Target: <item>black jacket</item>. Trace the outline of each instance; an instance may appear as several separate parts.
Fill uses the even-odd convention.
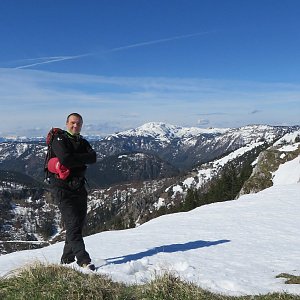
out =
[[[63,134],[59,134],[54,137],[52,145],[52,151],[54,156],[58,157],[60,163],[70,169],[70,178],[76,176],[84,177],[86,168],[86,164],[91,164],[96,162],[96,152],[92,148],[88,141],[81,136],[74,136],[65,131]]]

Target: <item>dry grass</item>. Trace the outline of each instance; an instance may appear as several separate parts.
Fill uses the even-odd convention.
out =
[[[38,264],[24,269],[17,273],[13,273],[9,276],[5,278],[0,278],[0,299],[7,300],[18,300],[65,299],[76,300],[80,299],[131,300],[229,300],[277,300],[291,300],[300,299],[300,297],[287,294],[273,294],[254,296],[234,297],[214,294],[208,291],[201,289],[193,284],[185,282],[173,275],[169,274],[157,278],[147,284],[130,286],[123,284],[114,282],[106,276],[96,274],[84,274],[69,268],[57,265],[45,265]],[[297,278],[296,281],[290,283],[300,283],[299,277],[286,274],[281,274],[277,277],[283,277],[289,280]]]

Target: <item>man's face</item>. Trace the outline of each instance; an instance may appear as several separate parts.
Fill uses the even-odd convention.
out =
[[[79,134],[81,130],[82,126],[82,121],[79,117],[71,115],[68,120],[66,124],[67,130],[72,134]]]

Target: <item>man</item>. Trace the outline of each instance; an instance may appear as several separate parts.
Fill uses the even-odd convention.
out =
[[[65,243],[61,260],[61,264],[68,264],[74,262],[76,257],[77,264],[82,267],[86,267],[95,271],[95,266],[91,263],[91,259],[88,253],[85,249],[85,245],[83,239],[82,232],[87,213],[87,192],[85,186],[85,180],[86,164],[91,164],[96,162],[96,154],[87,140],[83,138],[80,134],[81,129],[83,124],[83,120],[81,115],[77,113],[72,113],[67,117],[66,126],[67,131],[55,136],[52,143],[52,150],[56,160],[55,168],[57,169],[57,174],[52,174],[50,181],[51,182],[53,194],[57,201],[66,229],[66,234]]]

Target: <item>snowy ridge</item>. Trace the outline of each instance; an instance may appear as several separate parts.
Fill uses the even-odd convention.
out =
[[[245,126],[238,128],[211,128],[185,127],[177,126],[168,124],[161,122],[149,122],[135,129],[132,129],[108,136],[110,137],[131,136],[148,136],[166,141],[169,141],[173,139],[186,139],[194,137],[198,137],[199,135],[206,134],[218,135],[228,133],[228,134],[241,135],[244,139],[246,143],[252,141],[255,136],[259,136],[258,132],[259,133],[266,132],[266,136],[262,136],[267,139],[265,140],[271,141],[276,136],[272,133],[268,133],[275,127],[267,125],[251,125]]]
[[[7,142],[3,143],[0,143],[0,162],[4,161],[8,159],[16,159],[22,157],[26,160],[29,156],[30,157],[34,152],[35,156],[42,157],[46,153],[47,149],[46,147],[42,145],[38,145],[30,143],[24,142]]]
[[[162,140],[163,141],[169,141],[173,139],[180,138],[178,139],[195,137],[201,134],[207,133],[208,134],[213,134],[224,133],[230,129],[216,129],[218,128],[210,129],[203,129],[195,127],[184,127],[172,125],[161,122],[149,122],[137,128],[121,132],[112,136],[118,137],[121,136],[147,136]]]
[[[300,130],[296,130],[294,131],[286,134],[282,137],[276,142],[275,141],[274,146],[280,145],[285,142],[286,143],[292,144],[297,142],[294,141],[298,138],[300,139]]]
[[[250,143],[254,141],[256,142],[262,139],[264,139],[268,142],[272,142],[276,136],[275,129],[276,128],[271,126],[265,125],[251,125],[247,126],[246,126],[235,129],[232,129],[229,131],[233,136],[242,138],[245,144]]]

